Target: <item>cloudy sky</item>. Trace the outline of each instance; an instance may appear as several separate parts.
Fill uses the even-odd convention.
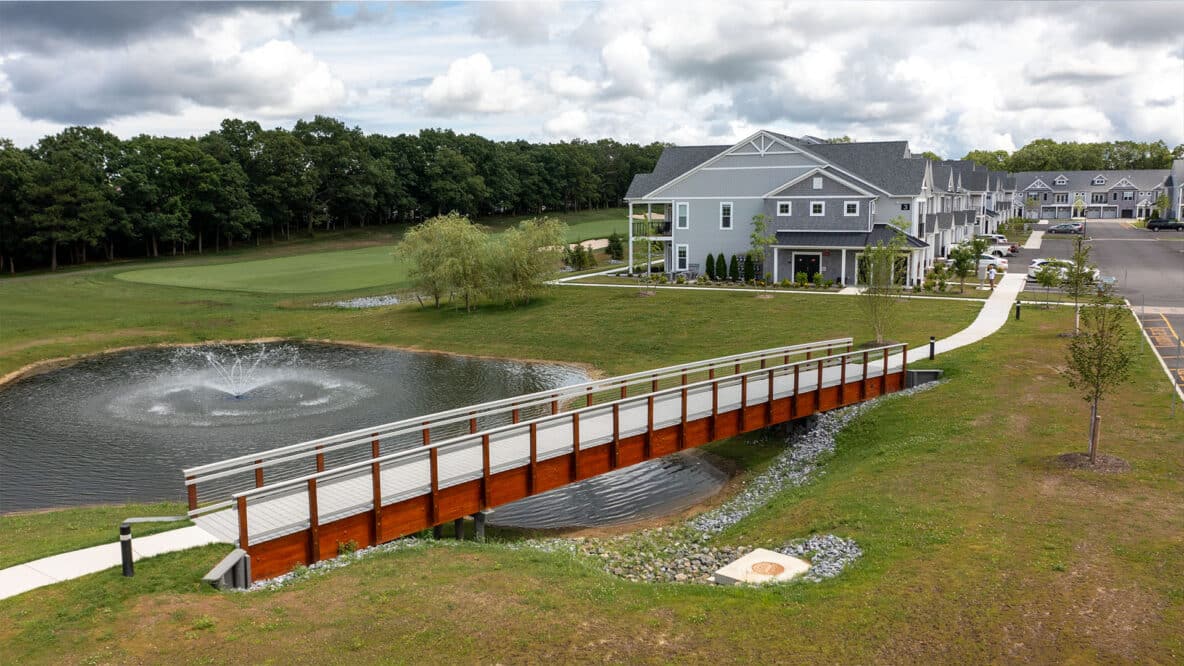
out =
[[[1065,140],[1164,139],[1171,147],[1184,141],[1184,3],[802,2],[630,2],[406,3],[0,3],[0,134],[25,146],[70,124],[99,125],[125,138],[142,133],[187,136],[209,132],[225,117],[255,119],[266,127],[291,125],[296,118],[328,113],[368,132],[397,133],[439,126],[500,139],[547,140],[608,137],[639,142],[727,143],[763,127],[787,133],[911,140],[913,148],[959,157],[969,148],[1013,149],[1038,136]]]

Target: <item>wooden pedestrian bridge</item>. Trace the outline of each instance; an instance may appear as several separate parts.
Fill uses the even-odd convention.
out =
[[[905,387],[907,345],[900,344],[853,351],[851,337],[756,351],[626,375],[440,412],[184,469],[190,516],[196,524],[226,542],[235,542],[250,555],[253,577],[265,579],[338,554],[341,544],[371,545],[383,543],[555,488],[688,448],[860,402]]]

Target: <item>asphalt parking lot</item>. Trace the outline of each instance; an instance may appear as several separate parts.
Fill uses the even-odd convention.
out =
[[[1092,249],[1090,259],[1104,276],[1114,276],[1117,295],[1128,300],[1153,345],[1173,375],[1178,387],[1184,388],[1184,360],[1180,352],[1180,336],[1184,334],[1184,232],[1151,232],[1118,220],[1092,220],[1087,222],[1085,235]],[[1072,256],[1074,235],[1046,235],[1040,250],[1023,250],[1009,261],[1009,273],[1026,273],[1030,260],[1038,258],[1068,259]],[[1043,291],[1040,286],[1030,281],[1026,289],[1030,291]]]

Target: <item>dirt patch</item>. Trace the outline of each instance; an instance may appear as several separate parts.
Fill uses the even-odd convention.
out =
[[[1104,473],[1120,473],[1129,472],[1131,468],[1129,463],[1121,458],[1105,454],[1098,454],[1095,462],[1091,462],[1087,453],[1068,453],[1057,456],[1053,461],[1054,467],[1065,469],[1080,469]]]

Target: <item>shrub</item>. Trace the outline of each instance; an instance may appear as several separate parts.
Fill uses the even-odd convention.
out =
[[[666,275],[664,274],[660,274],[657,279],[658,284],[664,285],[668,283],[668,280]]]
[[[821,286],[823,279],[822,273],[815,273],[812,277],[812,282],[817,286]]]
[[[835,281],[830,279],[827,279],[823,281],[823,287],[828,289],[833,287],[835,283]]]
[[[808,276],[806,272],[800,271],[795,274],[795,281],[798,286],[805,286],[808,281]]]
[[[716,260],[715,277],[714,275],[713,280],[720,281],[726,279],[728,273],[727,262],[722,252],[717,255]]]
[[[696,279],[696,284],[703,285],[708,284],[711,280],[706,275],[700,274]]]
[[[784,288],[789,288],[793,285],[792,284],[788,278],[783,278],[780,282],[780,286]]]
[[[741,278],[741,273],[738,255],[732,255],[728,273],[730,279],[734,282],[739,282]]]
[[[706,275],[713,281],[716,279],[716,266],[714,258],[712,254],[708,253],[705,264]]]
[[[608,238],[608,243],[606,247],[606,251],[612,260],[623,260],[625,254],[625,240],[624,236],[614,231]]]
[[[750,256],[746,255],[743,260],[743,275],[745,282],[752,282],[756,276],[756,271],[755,264]]]
[[[680,274],[676,278],[676,284],[677,284],[681,285],[686,284],[687,280],[685,275]]]

